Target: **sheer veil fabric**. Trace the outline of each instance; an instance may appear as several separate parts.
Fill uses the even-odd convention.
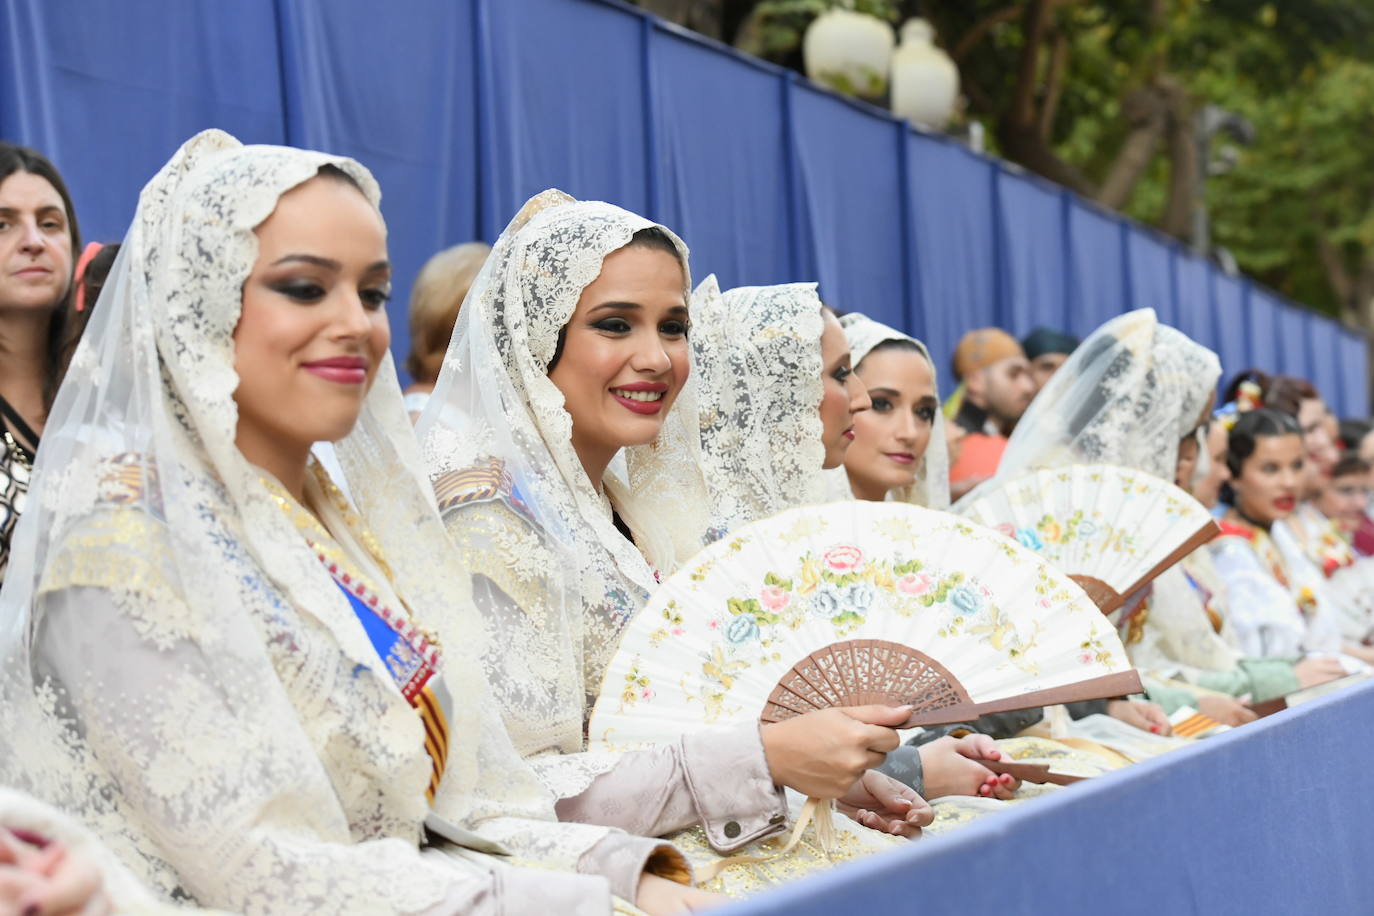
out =
[[[930,437],[912,484],[889,493],[888,500],[906,502],[932,509],[947,509],[950,504],[949,481],[949,458],[944,414],[937,408]],[[851,349],[851,364],[858,370],[864,358],[879,344],[895,340],[909,341],[917,347],[921,355],[930,366],[937,404],[939,400],[938,370],[923,342],[859,313],[848,313],[839,320]],[[843,468],[835,469],[837,494],[840,486],[848,488]]]
[[[616,754],[584,754],[584,716],[625,623],[657,584],[656,574],[641,552],[615,526],[612,507],[631,528],[641,549],[662,556],[652,545],[668,541],[663,522],[635,506],[625,481],[589,479],[571,443],[572,420],[562,395],[547,374],[561,335],[584,289],[598,277],[605,257],[629,243],[634,233],[656,224],[611,204],[579,201],[552,189],[527,201],[497,242],[464,301],[433,395],[416,429],[444,520],[458,551],[448,562],[472,572],[473,591],[493,650],[483,658],[515,743],[560,797],[575,796],[616,762]],[[666,227],[658,226],[676,245],[686,277],[687,249]]]
[[[1192,431],[1220,376],[1221,366],[1215,354],[1178,331],[1159,323],[1153,309],[1143,309],[1124,314],[1104,324],[1081,344],[1034,399],[1011,436],[994,480],[1007,480],[1036,469],[1079,463],[1109,463],[1144,471],[1170,482],[1174,481],[1180,441]],[[963,500],[977,499],[977,489]]]
[[[641,511],[672,522],[672,556],[651,557],[665,574],[735,528],[795,506],[825,502],[827,493],[820,407],[823,389],[820,341],[824,322],[815,283],[741,287],[722,293],[715,275],[710,275],[692,293],[692,378],[656,443],[627,450],[627,464],[634,501]]]
[[[371,174],[352,160],[279,147],[245,147],[221,131],[208,131],[190,140],[141,192],[138,210],[50,418],[0,601],[0,781],[26,790],[88,824],[145,881],[164,894],[186,893],[206,904],[247,911],[417,912],[464,896],[463,888],[490,878],[491,860],[420,855],[430,766],[422,723],[392,683],[342,592],[236,446],[234,340],[242,289],[258,254],[254,228],[271,214],[279,197],[330,164],[347,173],[375,206],[380,194]],[[441,633],[445,683],[458,702],[450,718],[451,747],[431,812],[550,865],[571,868],[608,830],[554,823],[553,801],[507,738],[483,679],[481,627],[464,576],[435,575],[452,560],[388,356],[366,400],[360,422],[337,447],[363,525],[392,569],[390,585],[416,623]]]

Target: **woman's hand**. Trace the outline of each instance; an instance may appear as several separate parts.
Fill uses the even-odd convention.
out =
[[[833,799],[844,796],[868,770],[881,764],[887,754],[901,743],[894,728],[910,718],[911,708],[871,705],[821,710],[761,727],[761,734],[767,763],[774,782],[811,797]]]
[[[1006,774],[995,774],[980,764],[979,760],[1000,761],[1004,756],[990,736],[978,734],[961,738],[943,737],[920,747],[925,793],[930,799],[950,795],[980,796],[1008,800],[1019,787],[1019,781]]]
[[[1167,716],[1159,705],[1151,702],[1127,700],[1113,700],[1108,703],[1107,710],[1109,715],[1137,728],[1159,735],[1167,736],[1172,734],[1172,729]]]
[[[851,789],[837,800],[837,807],[840,812],[871,829],[897,836],[912,838],[920,835],[922,827],[933,821],[934,813],[930,805],[908,786],[876,770],[867,770]]]
[[[700,912],[714,908],[729,902],[729,897],[675,882],[659,876],[646,873],[641,876],[637,891],[635,906],[652,916],[674,916],[678,914]]]
[[[0,915],[23,914],[27,916],[104,916],[112,911],[101,886],[102,880],[98,868],[81,857],[71,854],[60,844],[53,842],[40,850],[26,844],[0,828]]]
[[[1239,726],[1256,720],[1258,716],[1255,712],[1234,698],[1211,694],[1204,694],[1198,696],[1197,705],[1201,713],[1223,724],[1230,726]]]
[[[1301,689],[1315,686],[1345,676],[1345,669],[1341,662],[1332,657],[1324,656],[1312,656],[1301,659],[1294,667],[1294,673]]]

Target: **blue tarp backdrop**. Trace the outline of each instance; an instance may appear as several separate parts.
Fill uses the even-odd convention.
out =
[[[1221,354],[1227,375],[1251,365],[1310,377],[1343,416],[1368,414],[1364,339],[1247,281],[1229,277],[1171,242],[1051,185],[815,88],[795,75],[741,56],[611,0],[411,0],[398,7],[362,0],[241,0],[219,4],[145,0],[93,4],[77,0],[4,0],[0,7],[0,136],[40,148],[54,160],[71,186],[87,238],[118,240],[132,215],[139,189],[182,141],[201,129],[219,126],[247,142],[286,143],[353,155],[374,171],[382,186],[397,280],[391,313],[398,356],[407,346],[405,305],[411,279],[428,255],[448,244],[495,236],[527,197],[547,187],[620,204],[673,226],[692,246],[694,277],[716,272],[724,286],[816,279],[827,302],[863,311],[924,337],[939,360],[969,328],[996,323],[1021,335],[1040,323],[1083,334],[1124,309],[1147,306]]]

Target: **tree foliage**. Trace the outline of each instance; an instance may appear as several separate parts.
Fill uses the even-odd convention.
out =
[[[918,14],[930,20],[960,70],[966,118],[982,120],[996,152],[1036,172],[1182,239],[1190,236],[1193,207],[1204,188],[1214,243],[1230,249],[1241,267],[1294,298],[1374,330],[1374,155],[1366,144],[1374,114],[1374,1],[1349,0],[854,0],[854,4],[893,22]],[[842,0],[710,0],[688,5],[715,10],[716,37],[800,70],[800,38],[812,18]],[[1237,151],[1226,174],[1208,175],[1196,141],[1198,112],[1209,103],[1246,117],[1256,130],[1253,144]],[[651,6],[673,0],[641,0]]]

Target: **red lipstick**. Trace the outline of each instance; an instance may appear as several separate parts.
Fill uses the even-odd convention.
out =
[[[364,356],[340,356],[303,363],[303,368],[312,373],[331,382],[354,385],[365,383],[369,362]]]
[[[668,384],[660,382],[639,381],[613,386],[610,390],[612,397],[625,408],[637,414],[649,416],[658,414],[662,409],[665,395],[668,390]],[[624,395],[620,393],[642,395],[637,398]]]

